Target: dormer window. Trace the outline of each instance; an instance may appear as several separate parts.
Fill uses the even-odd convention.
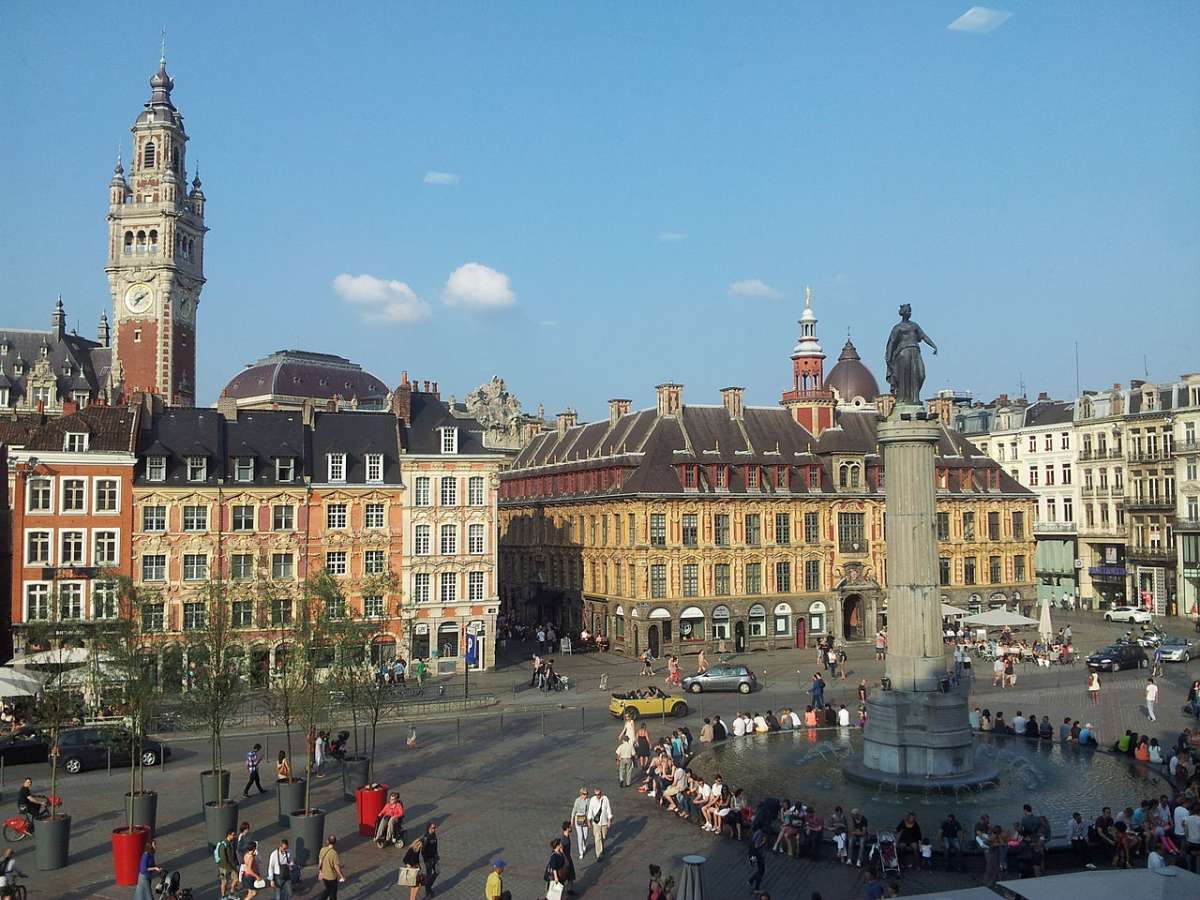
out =
[[[776,470],[776,487],[781,490],[786,490],[788,486],[788,481],[789,469],[785,466],[779,466]]]
[[[275,464],[276,468],[276,481],[282,483],[289,483],[294,480],[295,466],[295,458],[287,457],[276,458]]]
[[[8,407],[10,404],[10,389],[7,387],[0,387],[0,407]]]
[[[70,452],[85,452],[88,448],[88,440],[89,436],[87,433],[69,432],[65,434],[64,445],[64,450]]]
[[[695,489],[697,485],[696,472],[696,467],[689,465],[683,467],[684,487],[687,489]]]
[[[327,455],[328,473],[328,482],[346,482],[346,453],[330,453]]]
[[[383,478],[383,454],[379,453],[368,453],[365,458],[366,468],[366,482],[382,482]]]
[[[161,455],[157,455],[147,457],[146,464],[146,479],[150,482],[164,482],[166,479],[166,457]]]
[[[719,465],[714,468],[714,477],[715,487],[720,490],[728,489],[728,480],[727,467],[723,465]]]
[[[235,461],[235,466],[234,477],[236,482],[249,483],[254,481],[254,461],[252,457],[237,457]]]
[[[85,391],[75,391],[72,395],[73,400],[80,408],[85,407],[88,405],[90,398],[90,393]]]
[[[187,456],[186,460],[187,482],[204,482],[207,477],[207,458],[203,456]]]
[[[448,426],[440,428],[441,438],[441,452],[444,454],[453,454],[458,452],[458,428]]]
[[[63,375],[69,377],[73,375],[73,371],[72,367],[69,362],[63,365],[62,372]]]
[[[760,470],[758,466],[752,465],[746,467],[746,478],[747,488],[753,490],[758,490],[760,487]]]

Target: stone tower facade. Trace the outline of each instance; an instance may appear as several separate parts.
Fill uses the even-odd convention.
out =
[[[825,355],[818,339],[816,328],[818,322],[811,304],[811,289],[805,288],[805,306],[799,321],[800,335],[791,355],[793,386],[781,396],[781,404],[791,412],[794,420],[815,436],[833,425],[836,400],[833,392],[825,385],[823,367]]]
[[[189,406],[195,405],[196,335],[197,307],[205,279],[203,273],[205,200],[198,173],[188,189],[186,178],[186,134],[182,117],[170,98],[174,85],[163,60],[149,82],[153,93],[132,127],[132,157],[128,175],[119,160],[110,184],[109,241],[106,268],[114,306],[113,395],[155,394],[166,405]]]

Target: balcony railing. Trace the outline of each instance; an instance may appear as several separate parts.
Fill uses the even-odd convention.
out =
[[[1170,460],[1173,456],[1173,451],[1169,448],[1157,448],[1153,450],[1146,449],[1131,451],[1128,457],[1128,461],[1132,463],[1143,463]]]
[[[1081,489],[1081,493],[1084,498],[1105,498],[1111,496],[1121,496],[1123,492],[1122,489],[1107,485],[1094,485],[1092,486],[1085,486]]]
[[[1172,547],[1154,546],[1129,546],[1126,551],[1127,556],[1132,558],[1154,560],[1174,560],[1176,557],[1176,550]]]
[[[1142,510],[1173,509],[1176,504],[1176,495],[1172,493],[1157,495],[1126,498],[1126,506],[1131,510]]]
[[[1074,534],[1077,530],[1077,523],[1073,522],[1041,522],[1035,523],[1034,530],[1035,533],[1067,533]]]
[[[1109,448],[1090,449],[1084,449],[1080,451],[1079,458],[1080,461],[1095,461],[1111,459],[1121,459],[1123,455],[1121,447]]]
[[[1200,531],[1200,518],[1191,518],[1179,517],[1175,523],[1175,528],[1176,532],[1196,532]]]

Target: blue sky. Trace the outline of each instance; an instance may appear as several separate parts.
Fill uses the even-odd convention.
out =
[[[950,385],[988,399],[1001,391],[1074,393],[1074,341],[1079,340],[1082,386],[1200,369],[1200,53],[1200,4],[999,2],[1011,16],[989,31],[948,29],[971,4],[930,0],[919,3],[820,4],[468,3],[389,4],[245,3],[163,4],[169,66],[208,198],[207,283],[200,306],[199,389],[206,403],[243,364],[284,346],[343,353],[395,384],[403,368],[458,395],[498,373],[529,408],[575,406],[585,419],[604,415],[604,400],[620,395],[649,406],[656,382],[683,381],[686,402],[715,403],[719,386],[744,384],[750,403],[773,404],[787,383],[804,285],[811,284],[830,368],[849,329],[864,358],[882,380],[882,346],[902,300],[943,351],[928,362],[927,392]],[[46,328],[56,293],[86,334],[110,303],[103,271],[107,182],[157,63],[160,23],[101,4],[8,3],[0,17],[0,235],[2,325]]]

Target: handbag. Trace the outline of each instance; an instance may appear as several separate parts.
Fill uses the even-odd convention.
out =
[[[561,900],[564,891],[564,887],[562,883],[553,881],[549,883],[546,894],[546,900]]]
[[[411,887],[419,885],[420,868],[408,866],[400,867],[397,885],[402,886],[407,886]]]
[[[266,880],[260,878],[254,881],[253,886],[256,890],[261,890],[267,886]]]

